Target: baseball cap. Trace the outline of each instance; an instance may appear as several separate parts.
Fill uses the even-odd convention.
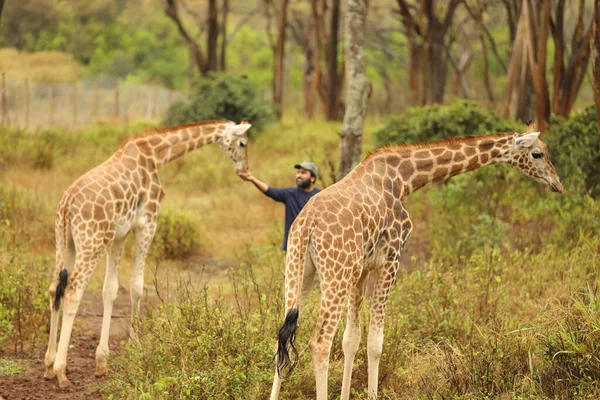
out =
[[[299,169],[297,168],[302,168],[311,172],[316,177],[318,177],[318,170],[317,166],[313,163],[311,162],[305,161],[295,165],[294,168]]]

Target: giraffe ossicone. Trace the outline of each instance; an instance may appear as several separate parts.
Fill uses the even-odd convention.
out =
[[[56,268],[49,288],[51,315],[49,343],[45,357],[46,379],[58,378],[59,386],[64,388],[70,383],[66,375],[67,355],[74,319],[82,296],[89,279],[99,260],[104,254],[108,255],[103,294],[104,309],[100,340],[96,353],[96,376],[102,376],[107,370],[108,341],[113,303],[118,292],[118,265],[127,235],[133,231],[135,238],[135,255],[130,287],[133,324],[136,320],[143,289],[143,275],[146,257],[156,229],[157,217],[164,194],[157,172],[160,166],[202,146],[217,143],[233,164],[235,172],[239,174],[248,171],[247,152],[249,122],[215,121],[199,122],[151,131],[126,139],[115,153],[106,161],[77,179],[64,193],[58,206],[55,228],[56,250]],[[59,311],[61,307],[63,312],[60,339],[57,345]]]
[[[331,346],[340,316],[347,304],[348,315],[342,343],[345,358],[341,396],[342,400],[349,398],[352,369],[361,336],[360,310],[365,297],[367,282],[374,284],[368,294],[370,299],[370,317],[367,344],[368,368],[368,394],[370,399],[377,398],[379,361],[382,353],[384,319],[386,304],[400,265],[400,253],[414,226],[404,205],[404,198],[420,188],[490,164],[505,163],[512,165],[533,179],[549,186],[552,191],[562,193],[563,185],[548,156],[548,149],[530,123],[527,133],[520,134],[511,132],[451,139],[413,145],[389,145],[373,151],[343,179],[314,196],[303,209],[290,228],[286,260],[285,293],[285,321],[278,335],[277,365],[270,400],[278,399],[282,376],[289,374],[294,366],[294,341],[304,297],[311,287],[316,274],[319,280],[321,292],[320,310],[309,345],[311,349],[316,381],[317,400],[327,400],[328,363]]]

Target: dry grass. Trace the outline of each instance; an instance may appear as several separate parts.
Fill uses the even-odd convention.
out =
[[[79,80],[83,75],[84,67],[79,63],[69,54],[56,51],[46,51],[31,53],[21,52],[12,48],[0,48],[0,71],[5,72],[7,76],[24,80],[29,80],[33,82],[50,83],[56,83],[73,82]]]

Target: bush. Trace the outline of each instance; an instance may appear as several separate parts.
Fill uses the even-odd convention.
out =
[[[273,359],[275,336],[281,322],[283,274],[280,268],[281,254],[277,246],[273,246],[268,252],[262,249],[250,258],[231,269],[227,280],[216,298],[210,294],[212,288],[205,286],[195,289],[190,281],[179,281],[176,296],[164,295],[171,300],[162,302],[151,310],[140,329],[139,340],[130,342],[119,355],[111,360],[113,368],[102,390],[115,398],[158,399],[261,399],[270,388],[273,376]],[[272,270],[255,270],[254,262],[272,265]],[[282,388],[282,398],[299,398],[285,395],[288,388]],[[225,296],[221,291],[226,289],[229,294]],[[307,361],[306,366],[308,370],[312,367]]]
[[[548,144],[553,162],[559,174],[563,179],[567,190],[585,191],[595,197],[600,195],[600,149],[600,141],[598,135],[597,115],[595,106],[591,105],[582,112],[566,120],[558,117],[553,119],[553,123],[546,135],[545,140]]]
[[[222,119],[238,122],[245,119],[253,123],[253,128],[249,132],[255,135],[269,122],[274,119],[273,105],[265,99],[263,94],[252,82],[245,78],[233,76],[221,73],[215,73],[202,80],[195,88],[189,103],[177,102],[170,107],[163,124],[169,126],[203,120]]]
[[[494,112],[482,106],[478,103],[466,100],[456,100],[450,105],[433,105],[408,109],[403,115],[393,118],[387,125],[375,132],[375,143],[377,147],[391,143],[410,143],[431,141],[454,137],[511,131],[520,131],[524,130],[524,124],[503,120]]]
[[[154,237],[152,245],[151,252],[154,257],[165,259],[184,259],[198,253],[201,245],[197,226],[185,212],[165,210],[159,213],[157,230]]]

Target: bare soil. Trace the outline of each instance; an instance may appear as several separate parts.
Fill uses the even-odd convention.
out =
[[[95,353],[99,340],[102,321],[103,304],[102,297],[88,291],[84,296],[75,322],[67,360],[67,375],[71,383],[67,389],[60,389],[56,380],[44,380],[44,371],[43,360],[47,345],[41,345],[34,351],[32,356],[26,358],[7,355],[2,358],[11,358],[27,368],[23,373],[12,375],[0,375],[0,400],[31,400],[35,399],[54,400],[98,400],[106,398],[97,392],[97,388],[105,378],[95,378]],[[120,291],[113,307],[113,316],[111,324],[110,345],[111,354],[118,353],[120,349],[120,342],[127,339],[127,326],[129,322],[130,304],[129,295]]]

